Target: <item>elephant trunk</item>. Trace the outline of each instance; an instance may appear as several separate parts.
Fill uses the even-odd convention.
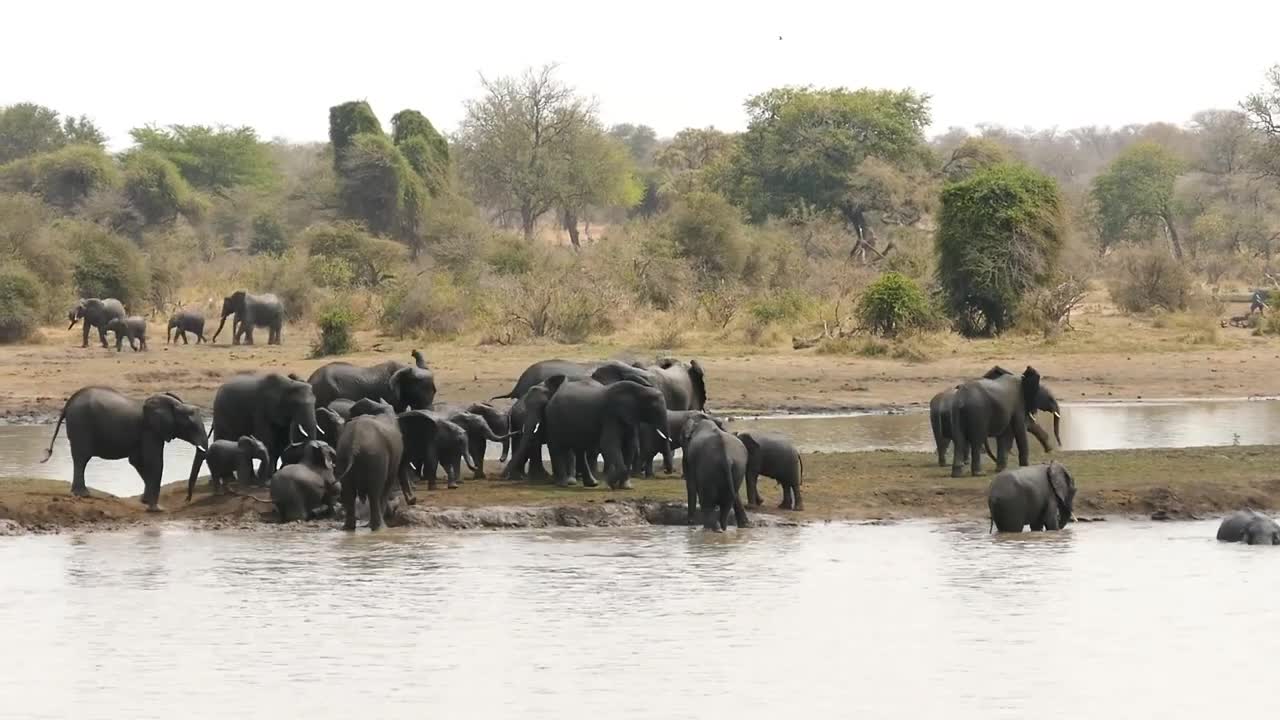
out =
[[[213,342],[214,340],[215,342],[219,334],[225,325],[226,318],[232,313],[223,313],[218,327],[212,337]]]
[[[206,449],[201,447],[197,447],[188,482],[188,490],[186,500],[188,503],[192,498],[198,474],[205,459],[206,453]]]
[[[1060,449],[1062,445],[1060,434],[1061,417],[1060,413],[1056,409],[1053,413],[1054,420],[1053,421],[1053,431],[1056,443]]]

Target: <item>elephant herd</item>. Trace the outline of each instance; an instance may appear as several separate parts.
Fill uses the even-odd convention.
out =
[[[87,348],[91,329],[96,329],[102,347],[109,348],[107,337],[108,332],[115,334],[117,351],[121,352],[125,339],[133,351],[147,351],[147,320],[140,316],[128,316],[123,304],[115,298],[81,298],[68,313],[69,330],[82,321],[82,347]],[[270,294],[252,294],[242,290],[238,290],[223,299],[220,323],[212,338],[214,342],[225,325],[227,317],[232,316],[232,344],[253,344],[253,328],[266,328],[268,332],[268,344],[280,344],[285,314],[283,305],[277,296]],[[180,310],[169,316],[166,333],[166,344],[180,340],[188,345],[188,332],[195,337],[196,343],[209,342],[204,333],[205,321],[203,314],[192,310]]]
[[[739,528],[749,525],[739,493],[745,480],[749,505],[761,505],[757,476],[774,477],[783,488],[782,509],[802,510],[802,460],[789,439],[768,433],[726,431],[724,421],[707,412],[705,376],[699,363],[666,358],[652,363],[542,361],[526,370],[509,393],[489,401],[455,406],[437,404],[436,376],[416,349],[412,365],[393,360],[365,367],[343,362],[328,362],[305,379],[289,373],[240,373],[224,381],[214,394],[212,428],[206,435],[200,410],[168,392],[138,402],[106,387],[83,387],[65,403],[53,439],[65,421],[74,464],[72,494],[87,495],[84,471],[90,458],[128,458],[144,481],[143,504],[157,512],[165,442],[180,438],[196,447],[185,496],[191,502],[201,468],[207,464],[212,493],[234,492],[230,486],[268,486],[275,511],[281,522],[332,516],[341,502],[345,529],[355,529],[357,500],[367,503],[370,529],[379,530],[393,510],[397,494],[405,505],[416,504],[415,480],[434,490],[441,467],[449,489],[459,487],[464,462],[476,478],[485,478],[484,459],[487,442],[502,443],[503,479],[548,478],[541,454],[545,445],[553,467],[549,477],[559,486],[597,487],[601,475],[612,489],[630,488],[632,477],[652,477],[654,457],[662,455],[666,472],[672,472],[672,452],[682,450],[690,522],[701,508],[704,527],[723,531],[731,511]],[[502,397],[516,401],[504,410],[491,403]]]

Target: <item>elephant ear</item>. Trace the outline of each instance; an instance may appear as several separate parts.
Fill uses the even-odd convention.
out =
[[[694,398],[694,407],[701,410],[705,408],[707,397],[704,372],[697,360],[691,360],[689,364],[688,373],[692,382]]]
[[[697,425],[702,419],[696,416],[690,416],[685,422],[681,428],[679,439],[680,447],[686,449],[696,429]]]
[[[548,399],[555,394],[567,379],[567,376],[562,374],[558,374],[550,377],[543,381],[542,385],[545,385],[548,390]]]
[[[1070,515],[1071,486],[1072,482],[1071,477],[1065,467],[1051,461],[1047,466],[1046,473],[1050,489],[1064,522]]]
[[[396,416],[397,421],[402,437],[413,440],[417,444],[426,445],[432,443],[439,428],[437,421],[422,411],[407,411]]]
[[[308,441],[305,453],[306,463],[313,466],[331,470],[334,466],[332,458],[332,448],[326,443],[315,441]]]
[[[982,377],[985,379],[995,379],[1005,375],[1010,375],[1014,374],[998,365],[988,370]]]
[[[758,454],[760,450],[760,445],[749,432],[745,432],[741,433],[734,433],[747,449],[749,456],[754,456]]]
[[[143,417],[145,426],[157,435],[167,441],[175,439],[177,432],[177,424],[176,409],[179,402],[174,397],[167,394],[158,394],[150,397],[143,403]]]
[[[1023,403],[1023,410],[1028,414],[1035,412],[1037,399],[1039,394],[1040,386],[1040,375],[1033,367],[1027,366],[1021,378],[1020,384]]]

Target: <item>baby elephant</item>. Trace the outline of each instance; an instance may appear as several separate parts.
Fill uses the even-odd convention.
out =
[[[733,511],[737,528],[742,529],[750,525],[739,495],[748,460],[747,448],[737,437],[720,429],[712,419],[701,417],[691,417],[682,429],[680,440],[684,455],[684,465],[688,504],[688,516],[691,524],[695,518],[695,504],[701,507],[705,528],[719,532],[727,529],[728,512]]]
[[[211,443],[205,457],[210,473],[210,486],[215,494],[221,494],[229,480],[235,479],[240,486],[246,486],[252,482],[260,485],[264,483],[269,467],[268,453],[264,443],[249,434],[235,441],[227,440],[217,440]],[[187,501],[191,500],[195,484],[196,474],[192,473],[188,486]],[[256,479],[253,472],[252,463],[255,459],[261,461]]]
[[[1223,519],[1217,534],[1217,540],[1228,542],[1244,542],[1250,545],[1258,544],[1269,545],[1280,545],[1280,525],[1268,517],[1252,510],[1241,510]]]
[[[127,337],[132,351],[147,350],[146,335],[146,320],[139,316],[131,316],[124,319],[117,318],[110,321],[106,326],[106,330],[115,333],[117,351],[122,352],[122,340]]]
[[[1050,463],[1005,470],[996,475],[989,488],[988,503],[992,525],[1001,532],[1021,532],[1024,526],[1030,526],[1031,531],[1058,530],[1073,519],[1073,504],[1076,491],[1075,482],[1068,470],[1059,462]]]
[[[734,433],[747,449],[749,457],[745,476],[749,507],[758,507],[764,504],[758,490],[758,475],[774,478],[782,488],[783,496],[778,508],[799,511],[804,509],[800,491],[803,473],[803,463],[800,455],[790,440],[777,434],[747,431]]]
[[[270,496],[280,522],[288,522],[313,519],[332,515],[337,501],[340,496],[340,486],[333,472],[336,453],[330,445],[321,441],[311,440],[290,447],[300,446],[300,461],[284,466],[273,475],[270,482]]]
[[[166,344],[169,344],[171,338],[174,343],[180,338],[184,344],[188,344],[187,332],[190,332],[196,336],[198,344],[206,341],[204,334],[205,317],[199,312],[183,310],[175,313],[169,318],[166,333]]]

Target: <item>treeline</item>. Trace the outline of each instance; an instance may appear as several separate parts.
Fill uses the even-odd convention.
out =
[[[367,102],[345,102],[329,109],[329,143],[265,142],[252,128],[202,125],[134,128],[131,148],[112,155],[92,121],[28,103],[0,108],[0,341],[20,341],[61,316],[77,296],[117,296],[136,314],[205,306],[235,286],[281,294],[294,321],[379,327],[389,332],[512,343],[538,337],[573,343],[609,332],[668,349],[696,331],[769,344],[797,335],[828,343],[856,331],[891,335],[917,327],[949,327],[974,336],[1020,327],[1049,331],[1080,301],[1088,278],[1102,271],[1115,302],[1132,311],[1186,308],[1203,284],[1269,278],[1280,226],[1280,67],[1236,109],[1199,112],[1188,123],[1036,132],[987,127],[926,138],[931,99],[915,90],[777,88],[748,99],[743,133],[691,127],[663,139],[641,124],[603,125],[594,102],[543,69],[486,81],[454,134],[446,135],[415,109],[399,110],[385,127]]]

